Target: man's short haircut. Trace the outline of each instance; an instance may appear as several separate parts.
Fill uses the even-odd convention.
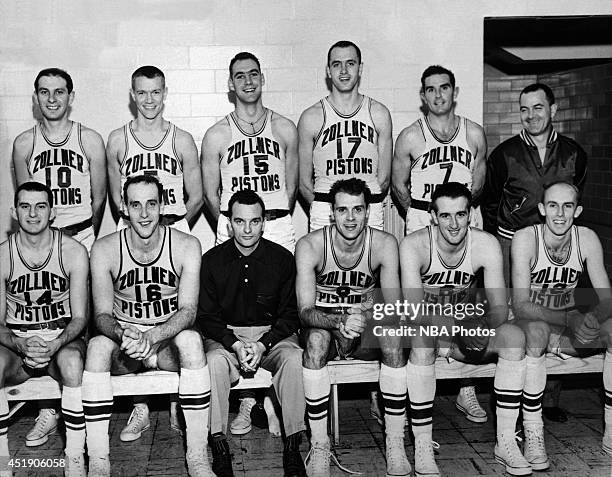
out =
[[[331,187],[329,194],[331,201],[332,207],[335,206],[336,197],[338,193],[342,192],[350,195],[357,196],[363,194],[366,206],[368,206],[371,202],[371,192],[367,184],[363,180],[353,177],[353,178],[336,181]]]
[[[456,83],[455,76],[452,71],[440,65],[431,65],[425,69],[421,77],[422,90],[424,93],[425,87],[425,80],[429,77],[435,75],[441,75],[445,74],[448,75],[451,85],[454,89]]]
[[[342,40],[335,43],[329,48],[327,56],[327,64],[329,67],[330,63],[331,53],[334,48],[344,48],[353,47],[356,51],[358,59],[359,64],[361,64],[361,51],[359,47],[353,42],[348,40]]]
[[[157,177],[147,174],[139,174],[141,175],[129,176],[124,184],[123,189],[123,200],[125,205],[128,205],[128,196],[127,192],[130,185],[135,184],[151,184],[156,186],[158,190],[158,199],[161,204],[163,197],[163,186]]]
[[[580,191],[577,186],[567,181],[563,180],[558,180],[544,185],[541,199],[541,203],[545,204],[545,196],[547,191],[552,187],[558,185],[563,185],[567,186],[573,190],[575,194],[575,202],[577,206],[580,198]]]
[[[531,93],[540,90],[544,92],[550,106],[551,105],[555,104],[555,97],[553,92],[551,88],[545,84],[541,83],[534,83],[525,87],[521,92],[519,96],[519,101],[522,96],[527,93]]]
[[[21,191],[27,191],[44,192],[47,194],[49,206],[53,208],[53,197],[51,189],[45,184],[38,182],[33,181],[29,181],[21,184],[16,190],[14,196],[14,207],[16,208],[18,205],[18,196]]]
[[[232,195],[230,199],[228,205],[228,210],[230,220],[233,214],[233,205],[237,203],[244,205],[250,205],[259,204],[261,208],[261,213],[262,219],[265,215],[265,207],[264,203],[262,199],[257,193],[252,190],[248,189],[244,189],[236,192]]]
[[[64,79],[66,83],[67,90],[69,94],[73,91],[73,82],[71,77],[66,71],[59,68],[48,68],[40,71],[37,75],[34,82],[34,88],[35,92],[38,92],[39,81],[42,77],[47,76],[51,76],[60,77]]]
[[[445,197],[453,199],[465,197],[468,203],[467,206],[469,211],[472,203],[472,195],[468,188],[463,184],[456,182],[448,182],[437,186],[432,196],[430,208],[437,214],[438,210],[436,202],[438,198]]]
[[[252,53],[244,51],[235,55],[231,60],[229,66],[229,74],[231,79],[233,77],[233,73],[232,69],[234,65],[237,61],[246,60],[253,60],[257,65],[259,71],[261,74],[261,68],[259,59]]]
[[[135,79],[141,77],[145,77],[149,79],[153,79],[157,77],[162,77],[163,86],[165,89],[165,76],[162,70],[154,66],[150,65],[146,65],[138,68],[134,71],[131,77],[132,90],[135,86]]]

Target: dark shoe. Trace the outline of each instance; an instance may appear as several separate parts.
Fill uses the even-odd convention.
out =
[[[569,419],[565,410],[559,407],[543,407],[542,410],[544,417],[551,421],[562,423],[566,422]]]
[[[222,433],[221,435],[212,437],[210,444],[212,449],[213,459],[212,470],[218,477],[234,477],[232,466],[231,455],[228,443],[224,435]]]
[[[283,461],[284,477],[305,477],[307,476],[305,468],[299,449],[301,441],[301,432],[298,432],[287,437],[286,440],[283,453]]]

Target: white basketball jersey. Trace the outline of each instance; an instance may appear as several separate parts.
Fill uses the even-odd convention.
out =
[[[72,121],[71,129],[62,141],[55,143],[47,138],[40,124],[33,127],[34,144],[32,153],[27,162],[27,168],[33,180],[45,184],[51,189],[53,196],[53,201],[57,214],[52,226],[60,228],[65,227],[82,222],[92,217],[90,171],[89,162],[81,142],[81,123]]]
[[[420,274],[424,292],[424,302],[429,303],[451,304],[464,303],[471,301],[471,291],[475,283],[475,274],[472,263],[472,245],[471,228],[468,228],[464,250],[459,262],[453,266],[446,264],[437,247],[437,239],[438,229],[434,226],[427,226],[430,245],[430,263],[426,271]]]
[[[459,123],[452,137],[446,141],[439,139],[431,128],[426,116],[418,120],[425,142],[423,150],[411,166],[411,197],[416,200],[429,202],[434,191],[438,185],[449,182],[458,182],[464,184],[470,191],[472,186],[472,176],[475,158],[469,147],[467,139],[467,118],[459,117]]]
[[[364,180],[374,195],[381,192],[377,177],[379,160],[378,151],[378,135],[371,114],[371,98],[363,96],[362,102],[352,114],[344,115],[337,111],[326,97],[321,100],[324,119],[323,124],[315,142],[313,152],[314,192],[328,193],[336,181],[354,177]]]
[[[544,224],[533,225],[536,239],[536,257],[531,269],[531,286],[530,297],[533,303],[555,310],[565,310],[575,307],[574,293],[581,275],[584,270],[584,262],[581,255],[578,230],[577,226],[573,225],[571,229],[570,248],[566,260],[562,263],[554,261],[544,243]]]
[[[121,179],[121,189],[123,195],[123,187],[128,177],[143,174],[153,175],[157,177],[163,186],[163,192],[164,214],[182,216],[186,214],[183,191],[183,167],[175,148],[176,126],[170,122],[166,133],[158,144],[153,146],[146,146],[137,138],[131,123],[124,125],[125,153],[120,165]]]
[[[266,113],[265,121],[260,130],[253,133],[244,130],[240,127],[234,112],[225,117],[231,129],[231,139],[228,147],[220,161],[221,183],[221,192],[220,209],[224,212],[228,211],[228,204],[232,195],[239,190],[250,189],[257,193],[263,200],[267,210],[277,209],[288,210],[289,204],[286,187],[285,158],[285,153],[284,149],[272,132],[272,119],[273,111],[268,109]]]

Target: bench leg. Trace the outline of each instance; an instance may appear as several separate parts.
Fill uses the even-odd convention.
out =
[[[330,421],[331,433],[333,436],[333,441],[334,445],[340,445],[339,415],[338,410],[338,384],[331,384],[331,390],[329,404],[331,417]]]

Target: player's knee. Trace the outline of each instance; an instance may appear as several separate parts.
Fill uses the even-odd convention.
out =
[[[395,368],[401,367],[405,366],[406,362],[405,354],[402,349],[396,346],[382,346],[381,350],[382,352],[382,362],[387,366]]]
[[[526,342],[525,338],[525,334],[521,328],[513,324],[505,323],[498,327],[495,334],[497,347],[500,350],[514,350],[523,354]]]
[[[192,350],[203,349],[203,345],[201,335],[197,331],[193,330],[183,330],[174,337],[174,342],[178,348]]]
[[[113,340],[103,335],[98,335],[91,338],[88,343],[86,357],[86,369],[90,371],[104,363],[108,362],[117,345]],[[97,368],[96,371],[100,371]]]
[[[527,347],[531,349],[545,349],[548,343],[551,331],[549,326],[546,322],[542,321],[531,320],[523,324],[523,328],[525,336]]]
[[[81,352],[76,348],[67,347],[60,350],[56,357],[56,362],[64,384],[68,384],[74,386],[80,384],[84,366]]]
[[[325,366],[331,339],[331,335],[327,330],[309,329],[306,339],[305,348],[303,355],[303,365],[311,369],[320,369]]]
[[[415,346],[414,343],[410,351],[410,355],[409,359],[411,363],[418,365],[427,365],[431,364],[435,361],[436,351],[435,347]]]

